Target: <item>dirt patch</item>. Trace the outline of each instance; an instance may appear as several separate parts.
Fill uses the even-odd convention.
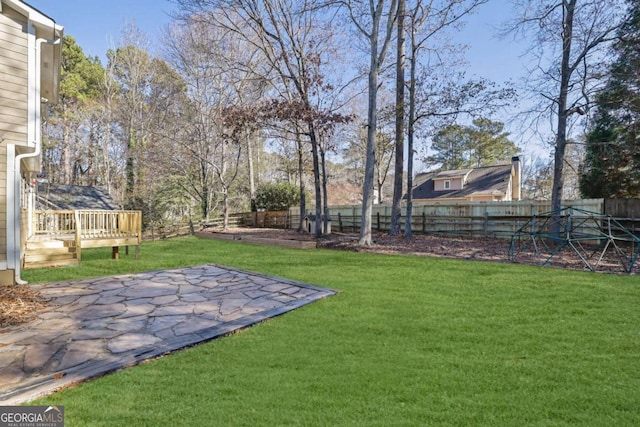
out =
[[[12,286],[0,286],[0,328],[11,326],[23,323],[33,319],[38,311],[46,307],[47,303],[46,299],[42,297],[39,291],[26,285],[14,285]]]
[[[492,261],[505,262],[509,261],[509,241],[496,239],[469,239],[428,235],[416,235],[410,239],[402,236],[390,236],[384,233],[375,233],[373,237],[373,245],[368,247],[360,246],[358,242],[358,235],[349,233],[334,233],[317,239],[311,234],[294,230],[281,229],[234,228],[224,231],[217,229],[204,230],[211,232],[276,239],[312,241],[316,239],[318,247],[329,249],[374,253],[393,254],[407,254]]]
[[[411,239],[400,236],[390,236],[385,233],[374,233],[372,246],[367,247],[358,245],[358,235],[349,233],[336,233],[317,239],[311,234],[294,230],[282,229],[234,228],[226,231],[212,229],[204,231],[276,239],[299,240],[309,241],[316,240],[318,247],[329,249],[386,254],[405,254],[471,260],[511,263],[510,239],[486,238],[465,238],[448,236],[416,234]],[[538,265],[544,264],[550,267],[585,271],[589,269],[575,250],[580,250],[583,258],[599,272],[622,273],[627,268],[614,249],[602,254],[595,249],[567,246],[549,259],[550,250],[547,254],[531,252],[516,252],[515,263]],[[640,273],[640,267],[636,265],[632,273]]]

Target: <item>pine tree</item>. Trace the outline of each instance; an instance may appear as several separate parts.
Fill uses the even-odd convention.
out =
[[[580,181],[580,190],[584,198],[629,198],[640,197],[640,0],[628,0],[628,19],[620,29],[618,42],[612,47],[618,58],[611,66],[609,79],[605,88],[597,99],[597,111],[591,128],[587,135],[586,156]]]
[[[449,125],[443,128],[433,137],[431,146],[432,154],[425,159],[425,163],[430,166],[439,165],[441,169],[446,170],[483,167],[509,162],[511,158],[521,150],[509,138],[509,133],[504,131],[504,124],[498,121],[494,121],[484,118],[473,119],[472,126]]]

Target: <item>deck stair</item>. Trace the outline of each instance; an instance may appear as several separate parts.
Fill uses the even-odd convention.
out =
[[[29,230],[22,238],[24,245],[23,268],[38,268],[56,266],[76,265],[80,263],[82,250],[86,248],[112,247],[112,258],[118,259],[120,246],[135,246],[135,258],[138,259],[142,233],[142,213],[138,211],[110,210],[96,210],[82,209],[80,210],[38,210],[31,212],[32,221],[23,224],[22,230]]]
[[[24,260],[24,269],[78,265],[79,262],[75,240],[55,239],[53,240],[31,240],[27,242]]]

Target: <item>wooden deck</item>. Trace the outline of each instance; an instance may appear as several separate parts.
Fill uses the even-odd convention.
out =
[[[49,210],[45,211],[34,211],[32,224],[23,224],[29,235],[24,245],[23,269],[80,264],[83,248],[112,247],[112,258],[118,258],[119,246],[135,246],[135,256],[139,257],[139,248],[142,238],[142,215],[140,211],[80,210],[68,211],[62,210]]]

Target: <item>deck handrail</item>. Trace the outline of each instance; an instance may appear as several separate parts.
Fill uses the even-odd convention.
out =
[[[91,239],[125,237],[136,237],[140,243],[142,236],[142,215],[140,211],[115,210],[35,210],[33,214],[33,234],[37,236],[66,237],[78,239]]]

